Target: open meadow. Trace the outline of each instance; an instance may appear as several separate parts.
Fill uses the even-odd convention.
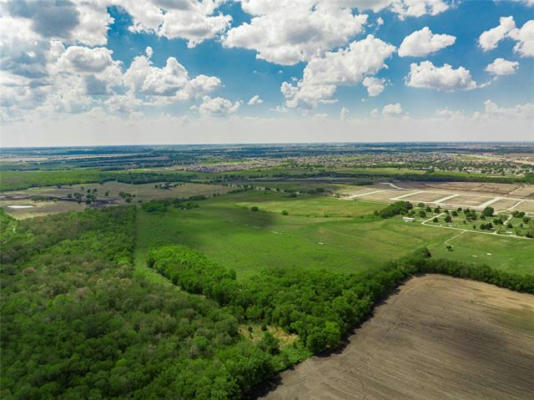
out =
[[[467,234],[460,240],[454,243],[453,251],[447,249],[448,240],[452,239],[460,232],[421,224],[422,218],[407,223],[400,217],[385,219],[373,215],[373,211],[382,209],[388,204],[361,199],[345,201],[327,195],[303,195],[291,198],[288,194],[269,191],[248,191],[211,198],[198,203],[200,208],[184,210],[170,208],[165,213],[139,210],[137,222],[137,256],[143,259],[145,253],[152,247],[169,244],[184,244],[201,251],[215,261],[236,271],[239,277],[248,276],[266,267],[300,267],[341,272],[354,272],[378,268],[385,262],[398,258],[425,246],[442,257],[468,262],[483,262],[499,270],[528,273],[532,271],[531,256],[534,245],[532,239],[505,238],[497,235]]]

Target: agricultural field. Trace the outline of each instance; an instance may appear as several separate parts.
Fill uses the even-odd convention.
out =
[[[534,387],[534,295],[517,293],[485,284],[436,275],[428,275],[411,279],[375,311],[374,317],[362,326],[341,351],[328,357],[314,357],[281,374],[281,382],[271,390],[267,386],[260,399],[275,400],[302,398],[315,400],[324,399],[353,399],[380,400],[399,399],[432,400],[455,398],[468,400],[487,399],[531,399]]]

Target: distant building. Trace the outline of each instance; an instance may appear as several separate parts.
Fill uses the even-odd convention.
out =
[[[403,220],[406,222],[413,222],[414,220],[414,218],[408,217],[403,217]]]

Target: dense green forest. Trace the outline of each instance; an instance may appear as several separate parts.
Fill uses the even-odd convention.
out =
[[[239,399],[280,370],[314,353],[334,350],[349,332],[371,315],[374,306],[414,274],[434,272],[483,281],[515,290],[534,293],[534,277],[501,272],[483,266],[433,259],[426,248],[370,272],[347,274],[298,268],[266,268],[253,276],[237,281],[235,272],[213,262],[202,254],[185,246],[159,246],[148,253],[147,265],[171,281],[166,284],[154,282],[141,274],[134,274],[134,263],[136,206],[124,206],[16,221],[0,210],[1,280],[1,394],[2,399],[157,398],[190,399]],[[269,332],[273,326],[297,337],[292,344],[281,342]],[[151,211],[193,203],[162,201],[147,204]],[[259,325],[264,335],[255,341],[248,332]],[[404,212],[405,203],[400,203],[390,213]]]
[[[271,355],[240,335],[236,318],[209,300],[182,292],[178,288],[158,285],[133,276],[132,261],[135,207],[117,207],[100,211],[66,214],[18,222],[1,213],[2,236],[1,305],[2,324],[1,335],[1,398],[6,399],[155,398],[216,399],[237,398],[274,372]]]

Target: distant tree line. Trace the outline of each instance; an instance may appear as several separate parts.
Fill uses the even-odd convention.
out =
[[[167,211],[169,207],[185,210],[197,208],[199,207],[199,204],[195,202],[207,199],[207,196],[201,195],[196,195],[186,198],[175,198],[169,199],[153,200],[146,202],[142,203],[142,209],[147,212],[163,212]]]

